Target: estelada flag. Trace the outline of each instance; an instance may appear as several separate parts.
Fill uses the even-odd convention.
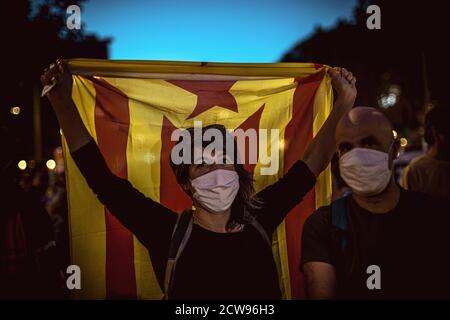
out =
[[[169,164],[170,151],[173,145],[171,134],[175,129],[193,127],[195,121],[202,121],[202,125],[221,124],[228,129],[279,129],[279,149],[270,151],[279,153],[278,174],[261,176],[261,162],[245,165],[253,176],[255,189],[259,191],[278,180],[298,160],[302,158],[306,148],[329,114],[332,104],[332,91],[329,77],[326,73],[327,66],[308,63],[239,64],[147,61],[119,61],[75,59],[69,61],[69,68],[74,77],[72,96],[85,125],[95,141],[113,173],[130,181],[133,186],[152,199],[179,213],[192,206],[192,202],[177,184]],[[74,163],[64,141],[70,222],[71,262],[81,268],[82,288],[74,291],[74,298],[99,299],[114,297],[146,299],[162,299],[163,293],[157,282],[147,250],[97,199]],[[329,168],[320,175],[315,187],[289,214],[274,234],[272,247],[279,275],[281,291],[285,299],[304,299],[304,284],[300,268],[301,231],[304,221],[317,207],[330,203],[331,177]]]

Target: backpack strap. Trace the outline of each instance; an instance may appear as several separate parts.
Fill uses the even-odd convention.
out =
[[[348,195],[335,200],[331,205],[331,225],[344,232],[348,231],[348,225],[347,204],[347,200],[350,195]],[[348,244],[348,240],[344,237],[341,241],[341,250],[344,251]]]
[[[171,291],[173,284],[173,279],[175,274],[175,270],[177,261],[185,247],[190,237],[192,231],[193,219],[193,214],[191,210],[186,210],[178,216],[177,222],[175,226],[173,231],[171,240],[166,268],[165,272],[164,285],[165,298],[168,299],[169,294]]]
[[[272,242],[269,237],[267,233],[263,227],[255,217],[250,217],[249,220],[250,224],[259,232],[263,239],[269,247],[270,249],[272,246]]]

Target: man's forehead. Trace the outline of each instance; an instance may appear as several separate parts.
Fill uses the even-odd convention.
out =
[[[347,126],[339,128],[336,133],[336,138],[337,144],[344,141],[351,142],[356,142],[369,137],[372,137],[376,139],[381,142],[390,137],[382,129],[374,123],[370,123],[365,125],[361,125]]]
[[[386,140],[390,140],[392,137],[392,128],[388,119],[379,111],[370,107],[357,107],[348,112],[339,122],[336,131],[336,140],[338,143],[343,140],[349,141],[358,141],[366,137],[375,137],[376,139],[381,141]]]

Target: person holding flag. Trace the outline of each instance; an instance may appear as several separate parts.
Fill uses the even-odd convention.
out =
[[[339,119],[353,107],[357,91],[355,86],[356,80],[352,73],[344,69],[327,71],[337,95],[332,112],[305,152],[302,160],[296,162],[282,178],[259,193],[255,193],[250,175],[235,158],[232,164],[212,159],[203,159],[203,163],[181,164],[170,163],[179,184],[192,199],[195,210],[188,210],[180,215],[147,197],[132,186],[130,182],[113,174],[107,165],[98,147],[84,125],[71,96],[72,78],[64,61],[60,60],[45,71],[41,78],[42,85],[55,87],[46,94],[56,114],[74,160],[90,187],[100,200],[119,221],[135,235],[148,250],[160,285],[169,299],[281,299],[276,266],[270,246],[272,234],[293,207],[297,205],[314,185],[317,177],[327,166],[335,151],[334,132]],[[225,137],[227,132],[223,126],[213,125]],[[211,128],[204,127],[202,133]]]

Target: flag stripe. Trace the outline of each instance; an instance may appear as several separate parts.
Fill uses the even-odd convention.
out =
[[[165,206],[180,214],[183,210],[188,209],[192,206],[192,201],[183,190],[177,182],[170,165],[170,159],[171,151],[176,142],[171,140],[172,132],[178,128],[166,117],[163,117],[161,136],[162,145],[161,149],[160,160],[161,171],[160,180],[160,203]]]
[[[63,144],[67,183],[68,207],[70,214],[69,225],[69,229],[71,241],[71,259],[72,263],[78,265],[82,271],[82,290],[72,290],[72,297],[79,299],[104,299],[106,282],[105,277],[105,263],[106,259],[105,240],[105,224],[103,207],[89,188],[87,184],[70,155],[70,151],[63,135]],[[72,98],[76,106],[84,124],[94,140],[96,140],[95,123],[94,119],[95,103],[95,89],[91,81],[83,77],[75,76],[73,78]]]
[[[226,80],[232,80],[247,79],[250,77],[257,79],[283,77],[305,77],[317,71],[323,67],[329,68],[328,66],[309,63],[212,63],[190,62],[164,61],[115,60],[115,61],[95,59],[71,59],[69,62],[69,68],[72,73],[87,76],[95,75],[113,77],[117,76],[135,78],[139,77],[148,78],[169,79],[168,75],[190,75],[190,80],[198,80],[197,75],[203,80],[212,79],[204,76],[207,75],[213,78],[218,75],[223,76],[234,76]],[[187,79],[183,77],[179,79]]]
[[[104,81],[93,80],[96,92],[95,122],[97,137],[97,142],[100,150],[103,155],[108,166],[113,173],[123,179],[127,179],[127,159],[126,154],[129,126],[129,117],[128,100],[127,96]],[[108,298],[118,298],[122,297],[131,298],[136,298],[136,282],[134,264],[134,246],[132,233],[128,230],[105,208],[106,240],[106,292]]]
[[[318,87],[323,77],[324,73],[319,73],[303,79],[298,79],[298,86],[294,93],[293,104],[292,119],[286,128],[286,139],[289,146],[285,155],[284,171],[286,173],[295,162],[303,157],[307,147],[313,138],[313,124],[314,98]],[[305,196],[304,200],[295,207],[289,214],[286,219],[286,227],[287,247],[289,258],[289,266],[291,286],[291,299],[303,299],[305,296],[304,291],[303,278],[299,269],[300,253],[300,243],[302,227],[305,220],[305,216],[314,211],[315,207],[314,188]],[[294,138],[299,136],[306,137],[306,140],[301,140]],[[310,119],[310,121],[305,121],[305,119]]]

